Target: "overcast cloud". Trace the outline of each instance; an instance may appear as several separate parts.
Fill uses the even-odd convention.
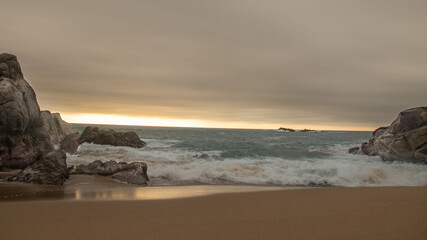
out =
[[[205,120],[211,121],[261,123],[294,126],[303,124],[325,126],[337,129],[361,127],[368,129],[387,124],[403,109],[427,104],[427,0],[378,1],[312,0],[300,1],[199,1],[4,1],[0,18],[0,52],[8,52],[18,56],[26,78],[35,89],[42,108],[65,113],[95,113]]]

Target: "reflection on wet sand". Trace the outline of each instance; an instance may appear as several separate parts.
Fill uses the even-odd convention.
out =
[[[33,184],[0,182],[0,201],[33,200],[82,200],[86,201],[97,200],[143,200],[168,199],[194,197],[220,193],[243,192],[247,192],[285,189],[281,187],[265,187],[243,186],[196,185],[194,186],[159,186],[155,187],[139,186],[119,183],[107,177],[83,175],[72,175],[68,181],[62,186],[50,186]]]

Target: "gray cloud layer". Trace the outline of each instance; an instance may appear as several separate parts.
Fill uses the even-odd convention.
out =
[[[146,116],[177,117],[221,121],[265,122],[291,124],[316,124],[342,127],[373,127],[389,123],[401,109],[427,104],[427,2],[422,0],[382,1],[316,1],[247,1],[2,1],[2,12],[0,16],[0,51],[18,55],[27,78],[35,88],[42,107],[62,112],[91,112]]]

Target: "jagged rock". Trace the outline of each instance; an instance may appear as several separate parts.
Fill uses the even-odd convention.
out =
[[[77,131],[76,133],[70,134],[65,137],[60,143],[60,149],[71,154],[75,154],[76,153],[79,146],[79,141],[80,135]]]
[[[41,111],[40,117],[42,125],[41,124],[41,129],[38,131],[45,131],[50,137],[52,142],[57,145],[58,144],[67,136],[76,133],[76,129],[75,131],[67,122],[63,121],[59,113],[52,113],[49,111]]]
[[[64,151],[58,150],[47,152],[41,155],[41,157],[37,159],[35,163],[27,167],[19,173],[14,177],[9,180],[13,181],[17,181],[29,183],[45,184],[56,185],[62,185],[68,177],[68,171],[66,161],[66,155]]]
[[[379,155],[382,160],[389,161],[397,160],[413,162],[423,162],[427,163],[427,107],[418,107],[402,111],[389,127],[383,127],[376,130],[373,134],[368,143],[363,143],[361,149],[363,153],[372,156]]]
[[[138,185],[146,184],[149,179],[147,172],[147,165],[142,162],[133,162],[129,164],[125,162],[118,163],[115,161],[108,161],[103,163],[99,160],[96,160],[91,163],[87,165],[81,164],[77,166],[70,170],[70,174],[79,174],[100,175],[107,176],[112,175],[114,179],[122,181],[133,184],[140,184]]]
[[[127,146],[137,148],[141,148],[147,144],[139,138],[135,132],[115,132],[113,129],[107,130],[100,129],[96,127],[91,127],[87,126],[81,135],[79,141],[80,144],[86,142],[104,145],[121,146]]]
[[[52,114],[46,111],[41,112],[37,102],[35,92],[24,78],[18,61],[16,56],[4,53],[0,55],[0,155],[4,167],[15,168],[23,168],[32,164],[41,153],[53,150],[55,145],[58,145],[67,135],[75,132],[69,125],[60,118],[59,114]]]

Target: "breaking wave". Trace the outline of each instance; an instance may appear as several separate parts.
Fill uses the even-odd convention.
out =
[[[148,164],[148,173],[151,179],[150,185],[221,184],[271,185],[286,186],[414,186],[427,185],[427,165],[401,162],[382,162],[379,157],[370,157],[362,155],[353,155],[347,153],[348,148],[360,143],[364,137],[357,135],[350,139],[341,136],[338,132],[333,134],[321,133],[311,133],[295,137],[282,135],[291,133],[277,133],[273,131],[268,132],[264,131],[257,140],[245,138],[246,132],[232,132],[235,136],[214,137],[210,138],[204,134],[182,137],[183,133],[169,134],[172,139],[159,138],[157,133],[151,135],[157,138],[142,138],[147,142],[147,146],[141,149],[100,145],[85,143],[79,147],[77,154],[68,156],[67,161],[69,165],[86,164],[96,160],[106,161],[111,160],[128,162],[143,161]],[[150,131],[138,132],[140,136],[150,136]],[[331,142],[331,137],[336,139]]]

